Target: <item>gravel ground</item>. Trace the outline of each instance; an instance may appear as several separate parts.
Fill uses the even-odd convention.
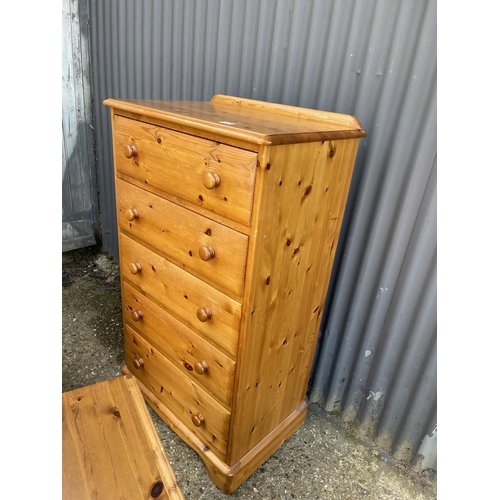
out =
[[[305,424],[246,481],[231,495],[224,494],[211,482],[201,458],[168,428],[150,408],[150,413],[180,486],[187,499],[274,499],[405,500],[409,499],[428,500],[437,498],[437,478],[432,471],[418,472],[382,453],[371,443],[364,442],[355,437],[344,424],[314,404],[310,404]],[[62,254],[62,393],[121,375],[120,368],[124,361],[123,354],[120,284],[117,263],[94,247]]]

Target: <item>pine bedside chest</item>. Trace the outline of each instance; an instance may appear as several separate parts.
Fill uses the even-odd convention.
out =
[[[201,456],[213,481],[226,493],[232,492],[260,466],[305,420],[307,406],[305,395],[359,139],[367,135],[356,118],[351,116],[216,94],[209,102],[126,100],[109,99],[104,102],[111,110],[126,365],[121,370],[137,377],[143,395],[160,417]]]

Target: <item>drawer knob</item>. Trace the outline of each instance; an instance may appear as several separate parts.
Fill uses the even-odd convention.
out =
[[[137,210],[135,209],[127,209],[125,212],[125,217],[130,221],[134,221],[134,220],[139,218],[139,214]]]
[[[141,272],[142,271],[142,267],[140,263],[138,262],[134,263],[131,263],[129,267],[130,272],[134,275]]]
[[[143,315],[142,311],[138,310],[134,310],[133,312],[132,310],[131,316],[133,321],[137,321],[142,320],[144,315]]]
[[[193,414],[191,419],[193,424],[197,427],[200,427],[205,420],[205,417],[200,413],[199,413],[196,415]]]
[[[206,188],[210,190],[220,185],[221,180],[218,174],[208,171],[203,174],[203,183]]]
[[[194,368],[197,374],[202,375],[208,372],[208,365],[205,361],[201,361],[196,363],[195,362]]]
[[[124,153],[125,157],[130,159],[131,158],[137,156],[138,152],[138,151],[135,145],[131,144],[131,145],[128,144],[124,146]]]
[[[212,318],[212,313],[210,309],[209,309],[205,307],[203,308],[199,308],[197,311],[197,318],[198,318],[200,322],[205,322]]]
[[[215,251],[212,247],[208,246],[201,246],[199,250],[199,255],[202,260],[207,261],[215,257]]]
[[[134,359],[133,364],[136,369],[140,369],[144,367],[144,362],[142,358],[137,358],[139,359]]]

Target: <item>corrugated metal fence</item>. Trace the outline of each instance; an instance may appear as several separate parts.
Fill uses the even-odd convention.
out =
[[[403,459],[415,460],[420,449],[422,466],[435,468],[436,434],[436,24],[436,1],[294,0],[174,0],[166,1],[109,0],[105,2],[89,1],[103,249],[117,257],[117,246],[109,110],[100,104],[107,98],[134,98],[208,100],[216,93],[233,95],[352,114],[358,118],[370,136],[361,142],[337,254],[309,392],[310,398],[349,421],[355,422],[358,430],[377,440],[381,446]]]

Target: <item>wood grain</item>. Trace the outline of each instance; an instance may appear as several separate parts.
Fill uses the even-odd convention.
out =
[[[247,113],[251,112],[261,116],[264,113],[271,116],[273,120],[278,121],[285,126],[290,126],[296,120],[305,126],[310,126],[311,122],[322,122],[328,125],[328,129],[334,129],[344,128],[347,130],[354,130],[363,133],[361,125],[355,116],[307,108],[268,102],[245,98],[217,94],[212,97],[210,101],[212,105],[218,105],[231,106],[243,110]],[[285,116],[285,121],[280,118]]]
[[[143,187],[147,189],[152,186],[180,197],[214,212],[246,225],[250,224],[256,165],[256,153],[170,130],[165,128],[115,115],[115,148],[118,152],[128,146],[136,148],[137,154],[129,158],[124,154],[116,154],[116,166],[117,170],[140,181]],[[213,182],[213,188],[206,188],[204,180],[210,186],[208,173],[219,178],[219,186]]]
[[[174,412],[167,406],[147,387],[138,381],[145,398],[157,414],[190,446],[198,453],[204,462],[211,479],[223,492],[229,494],[233,492],[270,456],[298,429],[303,425],[306,417],[307,404],[303,402],[297,409],[277,426],[273,431],[238,462],[230,467],[207,447],[204,442],[182,423]],[[130,370],[125,364],[121,369],[123,373],[129,374]]]
[[[184,498],[174,475],[145,404],[135,378],[119,377],[62,394],[62,491],[64,500],[102,499],[114,500],[118,498],[134,500],[138,498],[180,500]]]
[[[241,304],[197,278],[123,234],[120,237],[120,273],[121,277],[166,309],[170,314],[201,334],[208,340],[225,351],[234,359],[237,351],[241,312]],[[200,307],[208,307],[212,314],[210,320],[205,322],[199,322],[197,312]],[[141,264],[142,272],[135,274],[131,273],[129,265],[133,261]]]
[[[214,482],[226,493],[232,492],[304,421],[306,405],[304,400],[359,142],[366,134],[356,117],[229,96],[215,95],[210,102],[152,101],[104,101],[112,108],[120,249],[127,365],[139,378],[144,395],[163,419],[202,457]],[[226,173],[236,182],[238,167],[244,171],[241,202],[231,206],[192,198],[202,189],[213,195],[223,186]],[[223,360],[211,385],[205,382],[215,359]],[[174,330],[172,339],[165,340],[162,331]],[[200,339],[214,346],[211,351]],[[185,361],[193,369],[186,372]]]
[[[355,118],[344,119],[336,113],[325,116],[326,112],[311,110],[307,113],[292,115],[286,106],[269,102],[267,106],[258,103],[252,106],[247,105],[247,100],[227,95],[223,103],[220,97],[211,102],[184,101],[130,100],[106,99],[103,104],[114,108],[115,113],[130,112],[146,121],[159,120],[173,128],[210,138],[231,138],[251,144],[270,145],[324,141],[364,137],[366,133]],[[317,115],[319,119],[311,119],[311,115]],[[280,109],[284,112],[275,112]]]
[[[225,459],[230,416],[230,412],[211,397],[197,384],[190,379],[157,350],[125,324],[124,332],[125,348],[125,359],[128,369],[165,404],[172,409],[185,426],[206,443],[216,456],[223,460]],[[191,419],[193,415],[200,412],[204,415],[205,421],[201,427],[194,426]],[[133,360],[139,358],[144,361],[144,366],[138,370],[134,365]]]
[[[116,179],[117,191],[116,196],[119,228],[183,264],[188,269],[192,269],[215,282],[223,289],[227,289],[238,295],[242,295],[248,242],[248,237],[229,228],[179,206],[144,190],[118,179]],[[215,250],[215,258],[204,262],[199,255],[199,249],[204,246],[212,246]],[[126,214],[129,209],[137,210],[139,216],[133,222],[127,219]]]
[[[127,283],[124,281],[122,290],[124,323],[129,325],[155,347],[159,349],[174,365],[193,381],[201,385],[225,406],[230,409],[233,393],[235,362],[193,331],[185,326]],[[131,312],[140,310],[143,316],[141,320],[134,322],[131,318]],[[205,363],[201,367],[200,374],[196,368],[199,363]]]
[[[251,241],[240,337],[232,421],[227,463],[231,466],[269,433],[304,400],[303,387],[308,377],[326,292],[325,282],[329,279],[334,253],[334,247],[340,207],[339,191],[346,188],[346,179],[352,170],[357,143],[357,139],[334,144],[330,142],[273,147],[262,152],[262,161],[271,167],[260,170],[256,211],[257,216],[251,223],[256,229],[256,237]]]

